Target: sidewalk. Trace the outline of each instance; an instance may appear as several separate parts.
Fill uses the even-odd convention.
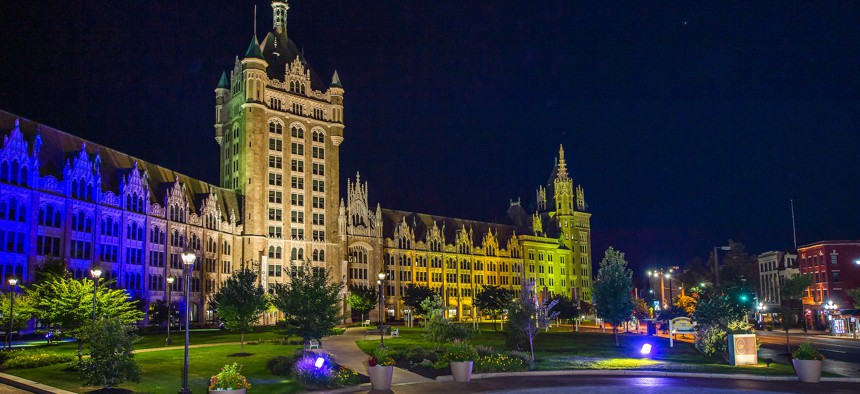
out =
[[[360,350],[355,341],[364,339],[364,332],[365,328],[357,328],[348,328],[344,334],[324,338],[322,344],[323,348],[322,350],[331,355],[338,364],[345,366],[362,375],[366,375],[366,361],[368,356]],[[427,382],[433,382],[433,380],[403,369],[395,367],[392,384],[414,383]]]

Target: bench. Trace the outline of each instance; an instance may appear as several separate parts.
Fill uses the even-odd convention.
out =
[[[380,329],[381,328],[369,329],[365,330],[364,335],[365,339],[368,335],[379,335],[382,333],[388,333],[391,327],[389,326],[384,326]]]
[[[399,332],[399,328],[395,328],[391,330],[390,334],[392,338],[398,337],[399,339],[400,335]]]
[[[364,320],[361,324],[362,327],[369,326],[370,326],[371,321],[368,319],[369,320]]]
[[[315,339],[311,339],[308,344],[308,350],[310,350],[316,348],[316,349],[320,349],[320,345],[319,341]]]

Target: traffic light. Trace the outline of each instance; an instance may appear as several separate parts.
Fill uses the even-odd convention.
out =
[[[746,294],[741,294],[740,297],[740,301],[743,302],[747,302],[748,300],[748,295]]]

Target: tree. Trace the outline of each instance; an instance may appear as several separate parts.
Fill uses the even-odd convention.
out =
[[[213,298],[214,308],[217,314],[227,329],[240,332],[241,353],[244,353],[244,333],[252,329],[254,323],[258,321],[267,309],[267,302],[264,289],[257,281],[257,274],[247,267],[243,267],[225,280],[220,288]]]
[[[742,243],[729,240],[728,243],[731,249],[725,255],[720,265],[720,285],[723,287],[729,287],[752,286],[758,283],[759,276],[758,269],[758,262],[756,256],[748,253]]]
[[[708,291],[701,294],[692,318],[698,323],[695,344],[698,350],[710,356],[720,355],[727,359],[728,334],[750,333],[754,331],[746,320],[748,310],[745,305],[737,301],[738,297],[727,292],[717,291]]]
[[[486,285],[476,293],[474,301],[475,306],[483,313],[494,318],[499,318],[507,308],[514,296],[511,290],[492,285]]]
[[[70,273],[66,268],[65,264],[62,259],[54,257],[49,257],[40,265],[36,267],[34,282],[39,283],[55,278],[66,278],[70,277]]]
[[[0,329],[7,331],[10,325],[10,313],[13,313],[12,320],[12,330],[17,331],[26,328],[27,324],[32,318],[36,316],[38,312],[35,308],[34,301],[32,297],[25,293],[12,292],[14,298],[14,306],[11,305],[10,292],[0,294]],[[11,338],[11,333],[6,334]]]
[[[321,342],[323,336],[329,335],[341,320],[340,311],[340,292],[343,286],[342,282],[330,282],[325,268],[312,267],[307,263],[290,272],[290,282],[285,284],[277,283],[273,285],[274,294],[273,303],[285,316],[283,323],[288,332],[301,337],[307,344],[312,338]]]
[[[780,293],[783,314],[782,323],[786,336],[786,344],[789,355],[791,352],[789,338],[789,331],[792,321],[797,319],[798,313],[798,306],[807,288],[813,284],[813,277],[810,273],[801,275],[795,274],[785,278],[779,289]]]
[[[28,293],[33,296],[35,305],[39,312],[38,317],[44,324],[59,326],[66,334],[76,338],[78,343],[78,357],[81,358],[83,329],[86,323],[92,321],[93,311],[93,281],[86,279],[78,280],[70,278],[55,277],[40,283],[35,283],[28,289]],[[100,278],[98,287],[96,308],[98,315],[118,319],[125,324],[131,324],[135,323],[143,318],[143,313],[127,293],[122,289],[110,289],[111,282]]]
[[[412,309],[416,314],[425,315],[427,311],[422,308],[421,303],[427,298],[432,296],[435,292],[427,286],[423,285],[417,285],[409,283],[406,288],[402,298],[404,305]]]
[[[640,298],[634,299],[634,305],[633,316],[638,320],[642,320],[650,318],[650,312],[649,308],[644,299]]]
[[[684,311],[684,312],[688,317],[692,316],[695,311],[698,300],[692,296],[682,295],[678,295],[675,299],[673,304],[677,307]]]
[[[557,305],[557,300],[553,300],[543,308],[539,307],[534,280],[525,276],[523,268],[519,267],[519,277],[521,285],[520,293],[516,300],[509,305],[509,328],[523,336],[528,343],[530,351],[530,365],[534,366],[534,338],[558,316],[558,312],[550,311]]]
[[[90,358],[78,361],[77,366],[87,385],[95,385],[105,387],[113,387],[128,380],[135,381],[140,381],[141,369],[134,359],[133,344],[138,338],[134,333],[134,326],[123,322],[120,318],[114,317],[110,318],[102,316],[95,321],[88,323],[83,331],[90,345]]]
[[[617,331],[618,326],[629,319],[634,308],[632,297],[632,271],[627,268],[627,263],[622,253],[609,246],[600,264],[597,278],[594,284],[595,306],[598,316],[604,319],[612,325],[616,343],[619,347]]]
[[[367,319],[367,313],[377,305],[378,293],[375,286],[355,285],[349,285],[349,294],[347,298],[347,305],[353,310],[361,314],[363,319]]]
[[[442,342],[446,339],[446,335],[450,331],[449,328],[452,323],[445,317],[443,303],[440,295],[435,293],[421,302],[422,309],[426,311],[427,321],[424,329],[426,338],[435,344],[435,350],[440,350]]]
[[[177,302],[168,303],[160,299],[149,305],[149,323],[152,325],[159,325],[163,322],[167,322],[167,324],[171,324],[172,321],[176,321],[180,316],[180,309]],[[209,304],[211,307],[211,299]]]
[[[850,289],[846,290],[847,295],[853,299],[854,301],[854,307],[856,308],[860,308],[860,288],[853,288],[855,289]]]
[[[557,312],[559,319],[574,319],[578,317],[578,313],[575,302],[568,297],[564,295],[559,294],[551,298],[556,301],[556,306],[552,309]]]

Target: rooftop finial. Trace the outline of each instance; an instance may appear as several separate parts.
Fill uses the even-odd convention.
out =
[[[563,147],[564,146],[560,145],[559,153],[559,157],[557,165],[558,165],[558,177],[562,179],[566,179],[568,175],[566,164],[564,157],[564,152]]]

